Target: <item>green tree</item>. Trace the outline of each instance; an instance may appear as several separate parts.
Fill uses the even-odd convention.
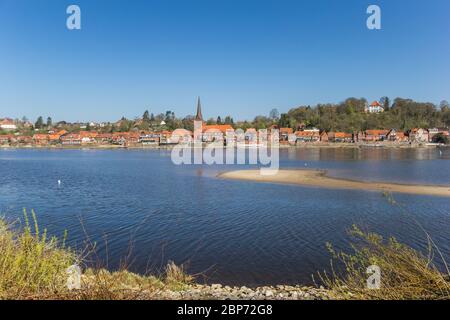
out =
[[[232,118],[230,116],[226,116],[224,120],[224,124],[226,124],[231,125],[232,123]]]
[[[279,119],[280,115],[279,111],[277,111],[279,110],[275,108],[271,110],[269,114],[269,118],[273,120],[273,121],[277,121]]]
[[[389,97],[385,96],[381,98],[380,99],[380,103],[383,107],[385,111],[389,111],[390,107],[390,101]]]
[[[42,129],[44,125],[43,117],[41,116],[40,115],[35,123],[35,128],[40,129]]]
[[[218,115],[216,122],[218,125],[221,125],[222,123],[221,117],[219,116]]]
[[[279,120],[278,124],[280,128],[283,127],[289,127],[290,123],[289,115],[285,113],[282,113]]]
[[[433,137],[433,142],[438,143],[449,144],[449,138],[441,133],[439,133],[434,136]]]
[[[187,130],[194,131],[194,116],[190,115],[182,119],[182,128],[183,128]]]
[[[147,109],[143,114],[143,115],[142,119],[146,122],[150,121],[149,111]]]
[[[47,127],[51,127],[52,125],[52,119],[53,118],[49,117],[47,119],[46,125]]]

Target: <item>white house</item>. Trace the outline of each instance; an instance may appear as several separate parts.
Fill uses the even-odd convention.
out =
[[[0,121],[0,128],[4,130],[16,130],[17,128],[17,127],[13,120],[8,118],[5,118]]]
[[[377,113],[384,112],[384,109],[378,101],[374,101],[368,106],[366,106],[365,111],[367,113]]]

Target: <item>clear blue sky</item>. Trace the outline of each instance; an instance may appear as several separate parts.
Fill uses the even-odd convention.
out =
[[[415,1],[411,0],[333,0],[286,1],[282,0],[159,0],[155,1],[95,0],[0,0],[0,117],[27,117],[33,120],[39,115],[52,116],[54,120],[85,121],[112,121],[124,116],[131,118],[142,115],[145,108],[156,114],[171,109],[179,116],[195,113],[195,97],[201,95],[205,117],[232,115],[235,119],[250,119],[259,114],[267,115],[273,107],[284,112],[295,106],[323,102],[338,102],[349,96],[364,97],[370,100],[386,95],[392,98],[399,96],[437,103],[443,99],[450,100],[450,0]],[[366,10],[369,4],[379,4],[382,10],[382,31],[373,31],[366,29]],[[71,4],[80,5],[82,13],[82,29],[77,31],[66,30],[66,7]]]

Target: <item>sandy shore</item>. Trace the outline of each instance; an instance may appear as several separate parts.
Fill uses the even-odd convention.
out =
[[[320,187],[334,189],[350,189],[399,193],[426,195],[450,197],[450,186],[416,185],[410,185],[393,183],[375,182],[369,182],[357,181],[345,179],[328,177],[324,171],[312,170],[279,170],[277,174],[273,175],[260,175],[260,170],[241,170],[223,173],[219,175],[220,178],[272,183],[292,184],[306,186]]]

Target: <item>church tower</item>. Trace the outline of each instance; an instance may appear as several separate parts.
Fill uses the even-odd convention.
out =
[[[199,98],[198,96],[197,107],[197,112],[195,118],[196,121],[203,121],[202,113],[201,108],[200,96]]]

